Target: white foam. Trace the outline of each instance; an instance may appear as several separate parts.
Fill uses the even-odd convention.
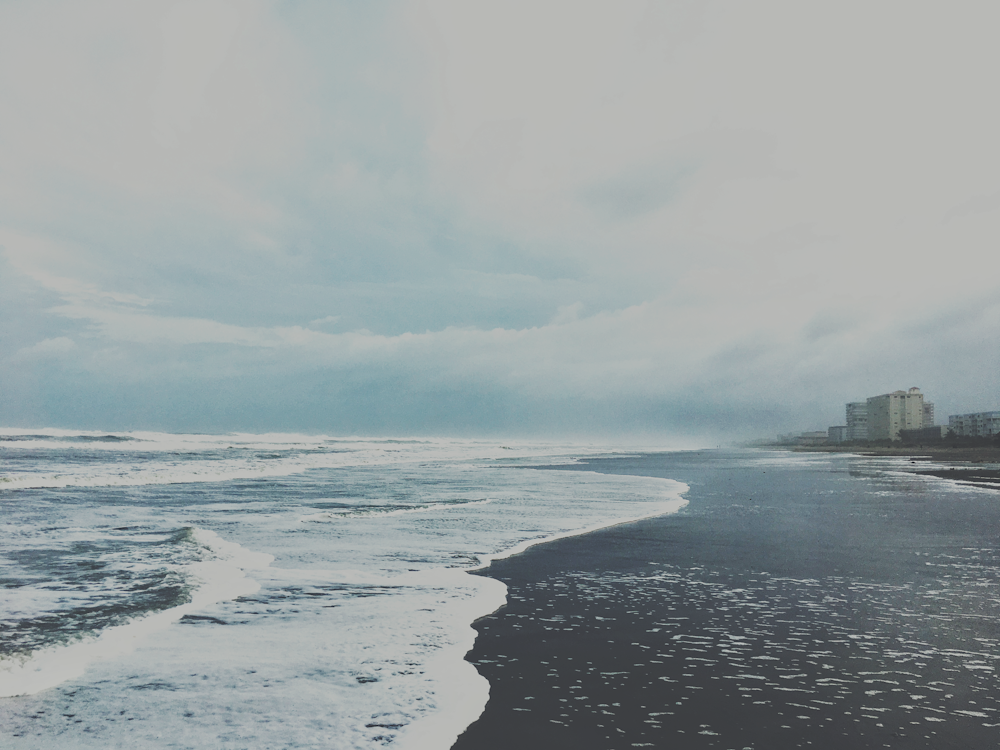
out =
[[[670,487],[668,491],[676,494],[676,498],[667,501],[663,501],[647,512],[616,518],[592,524],[581,528],[568,530],[542,537],[526,540],[499,553],[481,556],[482,564],[470,568],[474,570],[488,567],[493,561],[502,559],[521,553],[534,546],[564,538],[586,534],[606,528],[677,512],[689,502],[680,495],[689,491],[689,486],[683,483],[664,478],[663,482],[669,483]],[[578,472],[595,476],[606,476],[587,472]]]
[[[300,517],[301,522],[330,522],[340,520],[352,516],[383,517],[451,510],[492,503],[493,499],[478,500],[459,503],[437,503],[409,508],[400,508],[389,510],[380,510],[375,506],[362,506],[325,511],[313,514],[307,514]]]
[[[441,705],[448,708],[421,718],[408,725],[394,744],[406,750],[419,750],[451,747],[463,731],[482,714],[489,697],[489,684],[464,657],[473,647],[477,634],[470,624],[506,605],[507,586],[493,579],[479,578],[483,582],[479,596],[467,601],[452,614],[456,621],[465,623],[456,640],[426,663],[425,672],[430,682],[434,685]],[[463,571],[465,579],[474,578]]]
[[[146,442],[121,444],[137,451],[134,462],[121,450],[111,461],[68,461],[56,471],[42,459],[26,482],[60,475],[66,486],[216,481],[317,471],[249,503],[217,502],[210,490],[178,488],[157,494],[170,502],[103,504],[100,493],[77,492],[72,503],[46,508],[46,527],[19,542],[40,549],[87,529],[121,538],[120,528],[140,528],[146,540],[182,525],[195,526],[190,538],[207,549],[206,560],[186,566],[184,574],[202,581],[192,602],[76,642],[38,652],[23,664],[9,663],[10,695],[36,692],[70,678],[100,686],[90,721],[102,721],[101,706],[158,706],[183,699],[224,712],[236,702],[264,718],[252,724],[256,746],[268,746],[267,736],[287,745],[373,747],[380,732],[404,748],[447,747],[481,713],[488,696],[488,683],[463,659],[476,637],[470,623],[504,605],[507,590],[501,582],[468,573],[538,544],[679,510],[687,487],[671,480],[525,468],[527,463],[573,463],[579,456],[608,454],[596,447],[561,452],[552,446],[461,441],[334,441],[323,437],[295,438],[268,436],[137,436]],[[204,719],[184,718],[181,710],[147,711],[146,723],[128,725],[137,743],[169,735],[195,747],[220,731],[207,710]],[[169,692],[129,692],[136,681],[171,684]],[[6,507],[24,513],[36,495],[5,492],[0,495],[23,499]],[[289,448],[280,458],[260,458],[253,452],[265,445]],[[322,511],[322,503],[347,496],[350,507]],[[78,747],[100,747],[100,736],[76,736]],[[195,610],[204,616],[189,626],[169,627]],[[228,443],[252,447],[244,457],[226,453]],[[189,457],[172,457],[165,446],[190,448]]]
[[[119,454],[111,464],[97,462],[84,464],[76,460],[52,466],[52,470],[0,473],[0,490],[77,487],[118,487],[217,482],[298,475],[310,470],[414,462],[467,460],[471,458],[492,460],[543,459],[552,463],[571,463],[578,459],[565,456],[568,447],[577,455],[602,455],[608,452],[590,446],[526,443],[507,445],[486,441],[369,439],[353,440],[316,436],[274,434],[264,435],[177,435],[141,432],[119,433],[55,430],[0,430],[0,435],[17,436],[45,435],[50,439],[27,439],[0,443],[1,450],[20,453],[42,450],[75,453],[82,451],[112,452]],[[63,442],[57,439],[112,437],[122,440],[110,442]]]
[[[195,529],[192,534],[195,541],[210,551],[214,558],[185,565],[187,575],[198,584],[192,592],[190,601],[176,607],[137,618],[123,625],[109,627],[96,636],[85,635],[70,643],[44,648],[25,655],[0,658],[0,698],[34,694],[83,675],[89,665],[98,661],[118,658],[130,652],[153,634],[165,629],[185,615],[217,602],[251,594],[259,590],[259,584],[245,575],[244,570],[266,567],[273,558],[269,555],[244,550],[240,545],[223,540],[211,531]]]

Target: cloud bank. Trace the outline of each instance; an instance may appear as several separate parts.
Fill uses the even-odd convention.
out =
[[[1000,230],[998,111],[988,95],[1000,55],[991,37],[1000,12],[985,2],[941,7],[848,3],[821,9],[794,3],[464,3],[439,1],[389,4],[210,2],[5,3],[0,10],[0,93],[10,105],[0,126],[0,422],[8,425],[190,430],[287,429],[370,434],[509,434],[726,439],[840,424],[844,401],[918,384],[945,414],[1000,407],[1000,294],[994,257]]]

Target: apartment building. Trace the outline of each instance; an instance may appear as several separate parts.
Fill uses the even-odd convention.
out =
[[[902,390],[867,398],[868,440],[898,440],[902,429],[917,429],[924,426],[925,413],[923,395],[919,389],[914,387],[906,391]]]
[[[832,444],[845,442],[847,440],[848,428],[847,426],[829,426],[828,431],[827,442]]]
[[[851,441],[868,439],[868,407],[867,402],[855,402],[846,404],[846,440]]]
[[[1000,434],[1000,411],[993,411],[956,415],[950,415],[948,427],[952,433],[959,436],[990,437]]]

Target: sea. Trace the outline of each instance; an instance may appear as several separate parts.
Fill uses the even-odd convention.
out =
[[[365,439],[285,434],[216,435],[1,429],[0,439],[0,731],[5,747],[36,748],[446,748],[484,711],[491,686],[465,657],[477,637],[471,624],[506,604],[507,586],[475,571],[535,545],[635,520],[674,513],[686,505],[687,484],[670,478],[551,470],[617,454],[611,447],[435,439]]]

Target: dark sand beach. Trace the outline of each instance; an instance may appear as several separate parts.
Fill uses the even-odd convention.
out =
[[[682,512],[535,547],[482,572],[509,585],[509,606],[475,624],[480,635],[468,658],[491,683],[491,699],[483,715],[456,743],[455,750],[664,747],[699,748],[987,748],[1000,744],[1000,690],[995,671],[1000,655],[1000,493],[923,476],[888,473],[868,459],[839,455],[801,457],[785,454],[702,452],[597,460],[569,469],[668,477],[689,483],[689,506]]]
[[[916,445],[912,444],[884,444],[880,445],[870,444],[840,444],[808,447],[804,446],[794,448],[793,452],[822,453],[848,453],[865,456],[892,457],[905,457],[918,461],[936,461],[954,463],[959,465],[993,463],[1000,463],[1000,445],[994,441],[991,443],[961,444],[949,444],[942,442]]]
[[[946,469],[924,470],[915,472],[919,475],[933,476],[954,481],[987,486],[993,486],[1000,489],[1000,470],[988,469],[948,468]]]
[[[917,469],[917,474],[988,486],[1000,486],[1000,468],[984,468],[983,464],[1000,465],[1000,444],[956,445],[935,444],[924,446],[905,445],[861,446],[824,446],[795,448],[794,452],[848,453],[869,457],[903,457],[915,464],[930,462],[943,462],[951,465],[945,468]]]

